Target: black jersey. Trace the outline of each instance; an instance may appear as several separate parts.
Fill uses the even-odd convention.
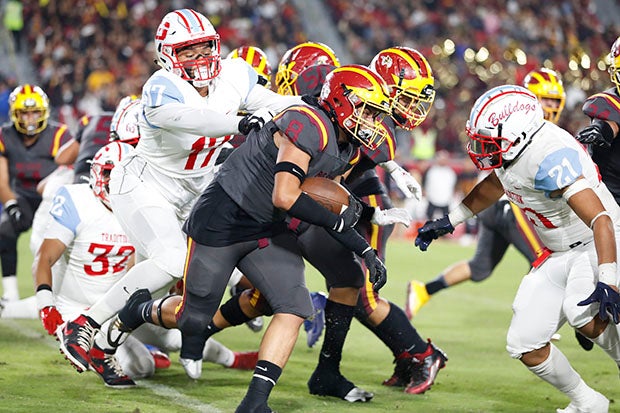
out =
[[[272,227],[276,223],[283,223],[287,213],[274,207],[272,201],[272,194],[274,186],[274,169],[278,152],[273,140],[273,134],[278,130],[299,148],[310,155],[311,159],[308,167],[307,176],[317,176],[333,178],[346,172],[359,156],[359,147],[349,143],[339,144],[337,140],[337,131],[325,112],[319,108],[302,106],[293,106],[280,113],[260,131],[254,131],[249,134],[247,141],[232,153],[223,164],[215,180],[200,197],[195,205],[185,226],[185,231],[198,242],[207,245],[221,245],[247,239],[252,236],[266,235],[266,229]],[[230,208],[236,205],[240,211],[225,214],[213,210],[220,207],[224,204]],[[226,222],[231,215],[243,221],[244,225],[233,226],[233,222]],[[220,198],[216,203],[212,197],[216,196]],[[223,199],[224,193],[229,200]],[[230,237],[225,241],[224,236]],[[247,221],[254,221],[254,225]]]
[[[74,172],[75,176],[74,183],[82,183],[86,182],[80,177],[84,176],[89,177],[90,165],[87,161],[91,160],[98,150],[109,142],[109,132],[113,114],[112,112],[105,112],[98,115],[92,116],[84,116],[80,121],[79,128],[75,138],[80,144],[78,155],[74,163]]]
[[[613,195],[617,203],[620,204],[620,139],[614,139],[610,148],[605,148],[594,145],[589,145],[592,158],[597,165],[603,181]],[[600,93],[594,94],[587,99],[583,106],[583,112],[591,118],[612,121],[620,125],[620,97],[615,87]]]
[[[9,180],[11,188],[17,195],[33,199],[41,199],[36,189],[39,182],[45,178],[57,168],[54,158],[60,147],[68,142],[72,137],[66,125],[50,120],[47,126],[39,135],[37,140],[31,145],[26,148],[21,134],[10,124],[4,124],[0,130],[0,155],[8,158],[9,172]]]

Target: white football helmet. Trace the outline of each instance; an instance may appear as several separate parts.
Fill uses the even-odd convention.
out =
[[[158,27],[155,39],[155,44],[158,64],[168,71],[188,81],[192,81],[193,85],[197,87],[207,86],[210,80],[216,77],[221,70],[220,39],[213,26],[205,16],[191,9],[180,9],[169,13],[164,17]],[[207,43],[210,47],[210,55],[197,55],[195,59],[180,62],[177,54],[179,50],[199,43]]]
[[[140,139],[140,132],[138,123],[142,108],[141,107],[140,100],[134,95],[124,96],[119,103],[111,121],[109,139],[110,142],[117,141],[127,143],[135,147]]]
[[[111,170],[123,159],[133,151],[133,146],[119,141],[115,141],[106,145],[97,151],[91,162],[89,184],[95,196],[101,200],[105,206],[111,210],[111,206],[109,200],[109,182]]]
[[[514,160],[531,141],[532,137],[537,133],[544,124],[544,114],[541,104],[534,94],[527,89],[516,85],[504,85],[492,89],[483,94],[474,104],[466,127],[466,133],[470,139],[468,143],[467,150],[474,164],[481,170],[493,169],[502,166],[503,162]]]

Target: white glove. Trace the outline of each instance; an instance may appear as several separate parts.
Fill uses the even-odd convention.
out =
[[[415,178],[407,171],[393,161],[388,161],[382,165],[390,174],[398,187],[408,199],[414,197],[418,202],[421,198],[422,188]]]
[[[412,218],[406,209],[398,208],[391,208],[386,210],[382,210],[378,207],[375,207],[375,211],[372,217],[370,223],[381,226],[389,225],[399,223],[403,224],[405,227],[409,227],[412,220]]]

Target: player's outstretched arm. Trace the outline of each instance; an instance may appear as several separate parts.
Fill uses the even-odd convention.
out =
[[[52,291],[52,267],[64,252],[66,247],[59,239],[45,239],[35,257],[33,264],[33,273],[35,281],[36,300],[40,318],[45,329],[50,335],[54,335],[56,330],[64,321],[61,315],[56,309],[54,297]]]

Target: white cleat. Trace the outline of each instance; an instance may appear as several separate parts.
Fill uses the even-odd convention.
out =
[[[195,380],[200,378],[202,373],[202,359],[196,360],[182,358],[178,358],[183,367],[188,377]]]
[[[565,408],[556,410],[557,413],[608,413],[609,409],[609,400],[605,396],[598,392],[595,392],[595,396],[594,399],[589,401],[582,406],[578,406],[578,405],[572,402]]]

